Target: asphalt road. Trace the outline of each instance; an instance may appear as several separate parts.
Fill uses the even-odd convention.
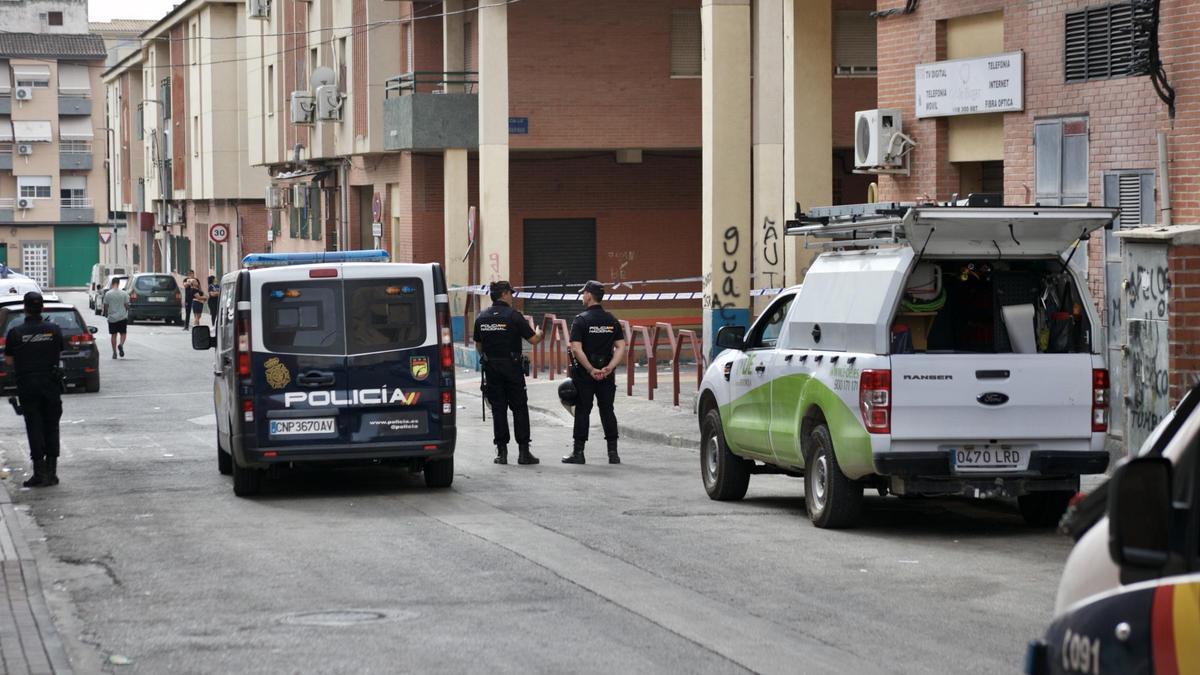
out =
[[[863,526],[845,532],[818,531],[806,520],[801,480],[758,475],[741,503],[713,503],[703,493],[696,452],[627,441],[621,465],[562,466],[556,459],[569,447],[569,429],[535,415],[535,451],[544,461],[538,468],[491,464],[490,431],[478,418],[478,398],[462,397],[456,481],[451,491],[428,491],[419,477],[397,470],[296,471],[271,484],[259,499],[237,499],[216,466],[208,353],[193,352],[180,328],[140,325],[131,327],[127,358],[115,362],[102,350],[102,392],[66,397],[59,487],[18,492],[16,499],[33,517],[32,534],[53,610],[79,672],[165,673],[572,672],[1019,672],[1025,643],[1043,631],[1069,541],[1025,527],[1011,504],[868,497]],[[8,415],[0,448],[9,467],[24,466],[24,437],[17,418]],[[603,458],[602,441],[591,448],[593,458]]]

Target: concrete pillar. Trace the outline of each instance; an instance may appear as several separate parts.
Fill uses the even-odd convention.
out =
[[[832,11],[830,3],[785,0],[785,192],[785,213],[792,217],[797,201],[804,210],[832,204]],[[803,248],[798,238],[786,245],[787,284],[800,283],[817,252]]]
[[[445,15],[443,19],[443,72],[460,72],[465,70],[464,55],[464,16],[461,12],[463,8],[463,0],[443,0],[443,11]],[[461,93],[465,88],[460,84],[447,84],[444,89],[448,93]]]
[[[722,325],[748,325],[750,312],[752,187],[751,113],[751,16],[749,0],[702,0],[703,56],[702,109],[703,172],[702,263],[704,274],[703,332],[706,352],[712,353],[716,332]]]
[[[785,205],[784,180],[784,0],[758,0],[753,7],[754,32],[753,67],[753,214],[752,218],[753,260],[753,286],[757,288],[776,288],[784,285],[785,253],[784,222],[789,215]],[[754,299],[754,314],[761,313],[774,297],[765,296]]]
[[[444,151],[443,161],[444,181],[444,248],[446,280],[449,287],[465,287],[469,282],[468,262],[464,259],[467,253],[469,242],[467,225],[469,208],[468,177],[468,151],[464,149],[449,149]],[[450,305],[454,338],[457,342],[463,338],[465,316],[468,306],[469,295],[463,291],[450,291]]]
[[[494,3],[480,6],[478,11],[479,59],[479,120],[480,272],[478,279],[483,283],[510,278],[509,241],[509,160],[508,127],[509,104],[508,97],[508,10],[505,4]]]

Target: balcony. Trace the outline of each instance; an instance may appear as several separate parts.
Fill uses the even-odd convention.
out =
[[[9,224],[14,222],[14,218],[15,198],[0,198],[0,223]]]
[[[419,71],[394,77],[386,82],[384,106],[384,146],[386,150],[442,150],[450,148],[474,149],[478,147],[478,95],[473,93],[477,86],[477,72],[439,72]],[[460,91],[468,93],[447,93]]]
[[[0,143],[0,170],[9,171],[13,169],[13,144],[8,142]]]
[[[92,102],[90,98],[81,95],[65,94],[59,94],[58,100],[59,116],[67,115],[69,116],[78,115],[91,115],[92,111]]]
[[[60,160],[59,164],[60,170],[91,170],[93,166],[92,146],[90,142],[84,141],[61,141],[59,147]]]
[[[94,222],[94,210],[92,198],[62,198],[60,205],[60,221],[64,223],[90,223]]]
[[[12,103],[11,94],[6,93],[4,94],[0,94],[0,115],[11,115]]]

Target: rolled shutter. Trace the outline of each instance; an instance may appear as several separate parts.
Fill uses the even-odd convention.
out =
[[[672,10],[671,42],[671,77],[700,77],[702,73],[702,29],[699,9]]]

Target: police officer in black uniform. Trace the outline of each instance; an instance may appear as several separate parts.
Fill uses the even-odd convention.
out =
[[[563,458],[561,462],[571,464],[585,464],[584,449],[587,441],[593,398],[598,406],[607,444],[609,464],[619,464],[617,420],[614,409],[616,390],[615,370],[623,362],[626,353],[623,329],[617,319],[600,305],[604,292],[604,286],[599,281],[590,281],[581,289],[582,301],[587,310],[574,317],[570,333],[570,347],[574,362],[570,371],[577,390],[577,400],[574,411],[573,453]]]
[[[61,395],[63,390],[60,357],[63,346],[62,330],[56,325],[42,318],[43,299],[40,293],[30,292],[24,295],[25,321],[7,333],[4,351],[5,362],[15,375],[19,399],[23,412],[34,471],[33,476],[22,484],[26,487],[44,487],[58,484],[57,463],[59,455],[59,424],[62,413]]]
[[[533,330],[522,314],[512,308],[513,289],[508,281],[492,282],[489,289],[493,304],[477,316],[474,325],[476,347],[481,356],[486,384],[485,394],[491,406],[493,414],[494,442],[497,447],[496,464],[507,464],[507,445],[510,439],[507,411],[512,410],[516,438],[519,448],[518,464],[527,465],[540,463],[530,452],[530,426],[527,395],[522,361],[523,339],[536,346],[544,337],[542,329]]]

